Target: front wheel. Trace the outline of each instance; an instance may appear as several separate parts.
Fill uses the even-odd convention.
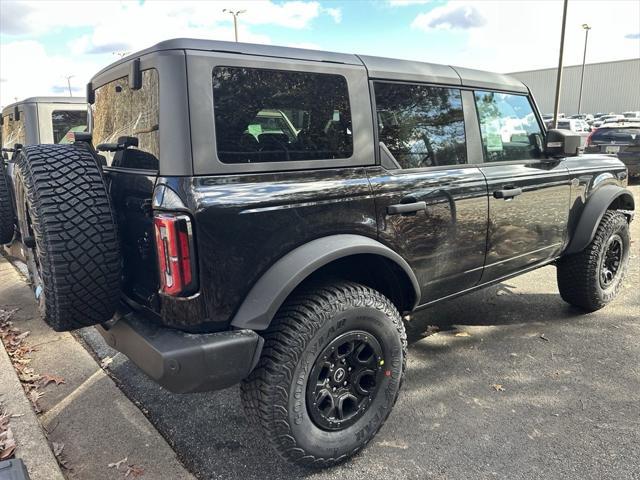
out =
[[[609,210],[604,215],[599,225],[593,240],[583,251],[560,259],[557,266],[557,278],[559,290],[562,297],[566,302],[590,312],[600,309],[612,301],[619,293],[628,263],[630,243],[629,225],[627,219],[621,212]]]
[[[398,396],[405,370],[407,344],[405,331],[398,311],[386,297],[371,288],[351,282],[340,282],[310,289],[289,299],[279,311],[265,335],[265,344],[259,364],[242,386],[241,393],[245,411],[258,423],[277,452],[286,459],[298,464],[319,467],[330,466],[352,456],[371,440],[386,420]]]

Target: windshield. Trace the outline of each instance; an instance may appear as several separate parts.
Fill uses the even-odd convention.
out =
[[[81,132],[86,131],[87,119],[87,114],[86,110],[56,110],[52,112],[53,143],[66,144],[74,143],[73,132]]]
[[[133,91],[129,86],[128,77],[119,78],[96,89],[95,94],[95,102],[91,105],[93,145],[97,147],[100,143],[116,143],[119,137],[125,136],[136,137],[138,141],[138,147],[118,152],[100,152],[106,157],[108,165],[127,168],[148,169],[157,170],[159,154],[159,94],[158,73],[154,68],[142,72],[142,88]]]

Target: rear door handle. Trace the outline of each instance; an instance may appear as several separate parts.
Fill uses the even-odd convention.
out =
[[[387,212],[389,215],[402,214],[414,213],[420,211],[426,210],[426,202],[424,201],[410,203],[390,205],[387,208]]]
[[[494,198],[499,199],[510,199],[517,196],[522,194],[522,189],[513,187],[506,187],[503,189],[494,191],[493,194]]]

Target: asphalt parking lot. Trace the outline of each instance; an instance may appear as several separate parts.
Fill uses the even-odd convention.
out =
[[[405,384],[396,407],[379,434],[362,453],[338,467],[323,471],[310,471],[292,467],[273,454],[259,433],[249,425],[242,412],[238,387],[205,394],[174,395],[154,384],[124,357],[107,348],[94,329],[86,329],[79,334],[101,357],[116,355],[109,367],[113,378],[169,442],[187,468],[201,479],[280,479],[295,478],[330,479],[462,479],[507,478],[640,479],[640,257],[639,253],[640,219],[632,223],[631,261],[623,292],[613,304],[596,313],[584,315],[563,302],[557,292],[554,267],[546,267],[479,292],[447,302],[415,315],[407,325],[410,342],[409,361]],[[640,185],[630,187],[640,201]]]

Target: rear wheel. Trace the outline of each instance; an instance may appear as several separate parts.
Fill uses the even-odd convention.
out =
[[[602,308],[613,300],[619,293],[628,263],[630,243],[629,225],[625,215],[617,211],[610,210],[605,213],[591,243],[581,252],[561,258],[557,266],[557,278],[559,290],[562,297],[566,302],[590,312]]]
[[[0,244],[5,244],[10,243],[14,235],[14,216],[12,207],[11,196],[9,188],[9,183],[5,169],[4,162],[0,159]]]
[[[16,187],[16,204],[21,235],[25,250],[30,278],[42,317],[56,331],[65,331],[105,322],[113,316],[119,297],[120,262],[114,217],[100,168],[90,153],[85,150],[69,145],[37,145],[25,147],[17,154]]]
[[[356,453],[372,439],[385,421],[395,403],[404,376],[407,342],[400,316],[394,305],[380,293],[363,285],[349,282],[311,288],[289,299],[279,311],[265,335],[265,344],[260,362],[249,378],[242,383],[241,392],[245,410],[262,428],[275,450],[286,459],[298,464],[325,467],[339,462]]]

